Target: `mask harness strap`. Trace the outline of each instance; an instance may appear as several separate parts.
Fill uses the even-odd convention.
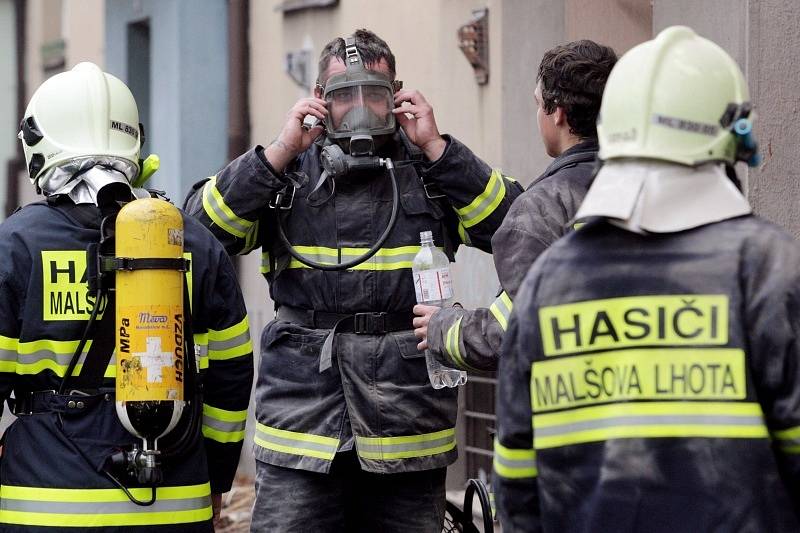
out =
[[[385,242],[395,225],[398,213],[399,197],[399,191],[393,163],[390,158],[369,158],[370,166],[383,166],[388,170],[392,186],[392,211],[387,226],[379,238],[371,248],[362,255],[352,260],[343,263],[339,262],[333,264],[316,262],[300,254],[289,241],[285,230],[284,217],[279,211],[277,215],[279,237],[289,254],[296,260],[309,267],[325,271],[339,271],[349,269],[363,263],[375,255]],[[352,158],[352,156],[344,156],[356,160],[360,160],[365,158]],[[341,260],[341,251],[338,259]]]

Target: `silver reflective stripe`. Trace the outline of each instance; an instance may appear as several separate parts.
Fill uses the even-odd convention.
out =
[[[250,341],[250,335],[248,330],[237,336],[223,341],[209,339],[208,345],[208,349],[212,351],[222,351],[231,348],[235,348],[245,344]]]
[[[194,510],[203,509],[210,505],[210,496],[182,499],[171,499],[157,498],[151,506],[142,506],[136,505],[129,501],[109,502],[64,502],[20,500],[3,497],[0,501],[0,509],[7,511],[14,511],[36,513],[76,514],[86,514],[147,513]]]
[[[506,468],[515,470],[526,469],[536,469],[537,465],[535,456],[528,459],[512,459],[504,456],[498,453],[495,453],[494,460],[495,464],[498,464]]]
[[[366,453],[380,453],[389,454],[397,452],[407,452],[425,450],[447,445],[455,442],[455,435],[449,435],[437,439],[415,442],[406,442],[387,444],[369,444],[359,439],[358,451]]]
[[[328,458],[332,460],[338,448],[338,440],[333,438],[321,437],[282,430],[277,430],[274,428],[266,428],[258,423],[256,438],[262,441],[261,446],[278,451],[282,451],[299,455],[310,455],[321,458]],[[292,434],[297,435],[297,438],[291,438]],[[316,452],[316,454],[309,454],[304,452]],[[324,440],[329,442],[320,442]]]
[[[535,427],[535,434],[537,438],[569,434],[584,431],[620,426],[647,426],[658,425],[662,426],[675,425],[729,426],[743,426],[764,427],[763,417],[751,415],[738,416],[732,415],[720,415],[698,414],[674,415],[651,414],[649,415],[622,415],[562,424],[544,427]]]
[[[203,418],[203,425],[223,432],[230,433],[244,430],[246,425],[246,420],[234,422],[223,421],[204,413]]]
[[[10,350],[0,349],[0,361],[12,361],[12,362],[17,360],[17,352]]]
[[[51,360],[60,366],[67,366],[72,358],[73,353],[58,353],[48,350],[39,350],[35,352],[23,354],[22,353],[18,354],[18,363],[27,365],[36,363],[43,360]],[[88,345],[84,352],[79,356],[78,364],[84,363],[88,350]],[[109,366],[115,365],[115,353],[110,360]]]
[[[269,273],[271,270],[270,255],[266,252],[262,252],[261,258],[261,262],[260,273]]]

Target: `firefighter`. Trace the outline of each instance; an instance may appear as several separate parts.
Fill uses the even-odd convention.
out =
[[[262,247],[262,269],[278,314],[264,330],[257,388],[256,466],[257,470],[253,531],[298,531],[313,527],[315,531],[441,531],[445,503],[445,468],[456,459],[457,389],[432,389],[428,379],[424,355],[418,348],[412,325],[415,296],[410,264],[420,247],[420,232],[429,231],[451,259],[460,243],[490,251],[490,238],[521,189],[517,183],[486,166],[453,137],[439,134],[430,105],[418,91],[401,89],[395,77],[395,59],[387,44],[371,31],[359,30],[351,37],[331,41],[321,52],[315,97],[301,99],[293,106],[277,139],[265,148],[259,146],[236,159],[215,176],[194,186],[185,206],[224,243],[229,253],[244,253]],[[375,167],[382,161],[395,168]],[[394,202],[393,182],[400,202]]]
[[[555,159],[514,203],[501,226],[492,238],[493,257],[502,291],[489,308],[468,310],[458,306],[442,309],[433,306],[419,305],[415,307],[415,332],[421,340],[420,349],[428,349],[446,365],[473,371],[496,371],[498,354],[517,291],[526,272],[537,257],[550,245],[573,228],[570,224],[594,177],[597,142],[596,121],[605,82],[616,61],[616,55],[612,49],[589,40],[581,40],[558,46],[545,53],[539,66],[534,97],[537,108],[537,125],[546,153]]]
[[[752,109],[745,80],[735,61],[720,47],[686,27],[672,27],[626,53],[611,72],[603,98],[598,129],[602,166],[576,216],[587,224],[555,244],[540,256],[523,281],[503,346],[499,369],[498,430],[494,464],[498,506],[504,531],[798,531],[800,400],[800,275],[800,246],[787,232],[753,214],[735,179],[735,161],[759,164],[752,129]]]
[[[121,423],[115,409],[114,308],[107,296],[88,291],[93,264],[86,251],[101,241],[101,223],[107,228],[120,205],[151,194],[130,184],[143,178],[140,149],[143,138],[136,103],[128,87],[90,62],[82,64],[50,78],[35,91],[22,120],[20,136],[32,183],[46,199],[21,208],[0,225],[0,357],[0,395],[17,417],[4,435],[0,473],[0,531],[186,531],[213,531],[211,511],[219,511],[220,495],[230,489],[241,449],[253,370],[247,316],[230,259],[215,238],[191,217],[183,216],[184,232],[169,234],[173,242],[183,242],[190,269],[185,275],[192,312],[195,362],[184,358],[182,380],[188,367],[200,369],[191,379],[202,382],[204,395],[200,406],[199,385],[187,393],[197,418],[181,417],[175,430],[159,440],[162,482],[141,484],[114,463],[120,451],[139,441]],[[147,316],[154,324],[160,320],[156,306]],[[142,239],[135,228],[125,237]]]

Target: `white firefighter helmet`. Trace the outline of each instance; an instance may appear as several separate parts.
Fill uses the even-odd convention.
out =
[[[137,105],[129,88],[117,78],[102,71],[96,64],[85,62],[77,65],[69,71],[57,74],[45,81],[33,94],[21,123],[19,136],[21,140],[31,182],[35,184],[37,179],[49,169],[74,160],[90,157],[101,157],[105,159],[121,159],[131,164],[135,169],[134,175],[127,178],[132,180],[139,171],[141,136]]]
[[[620,58],[610,75],[604,91],[598,123],[599,157],[604,162],[576,215],[575,220],[596,216],[605,217],[632,231],[663,233],[680,231],[749,213],[751,209],[747,201],[726,174],[722,164],[731,165],[738,160],[757,161],[756,145],[750,133],[752,127],[746,82],[737,64],[722,48],[686,27],[677,26],[665,29],[654,39],[636,46]]]
[[[736,162],[737,154],[737,137],[732,130],[736,120],[749,117],[751,109],[746,82],[738,65],[723,49],[711,41],[699,36],[689,27],[676,26],[665,29],[654,39],[634,47],[617,62],[606,83],[598,122],[599,156],[602,160],[622,158],[644,158],[662,160],[693,166],[712,161]]]

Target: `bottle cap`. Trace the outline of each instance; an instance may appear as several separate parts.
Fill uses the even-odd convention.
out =
[[[424,231],[420,232],[420,238],[422,241],[429,240],[433,241],[432,232],[433,231]]]

